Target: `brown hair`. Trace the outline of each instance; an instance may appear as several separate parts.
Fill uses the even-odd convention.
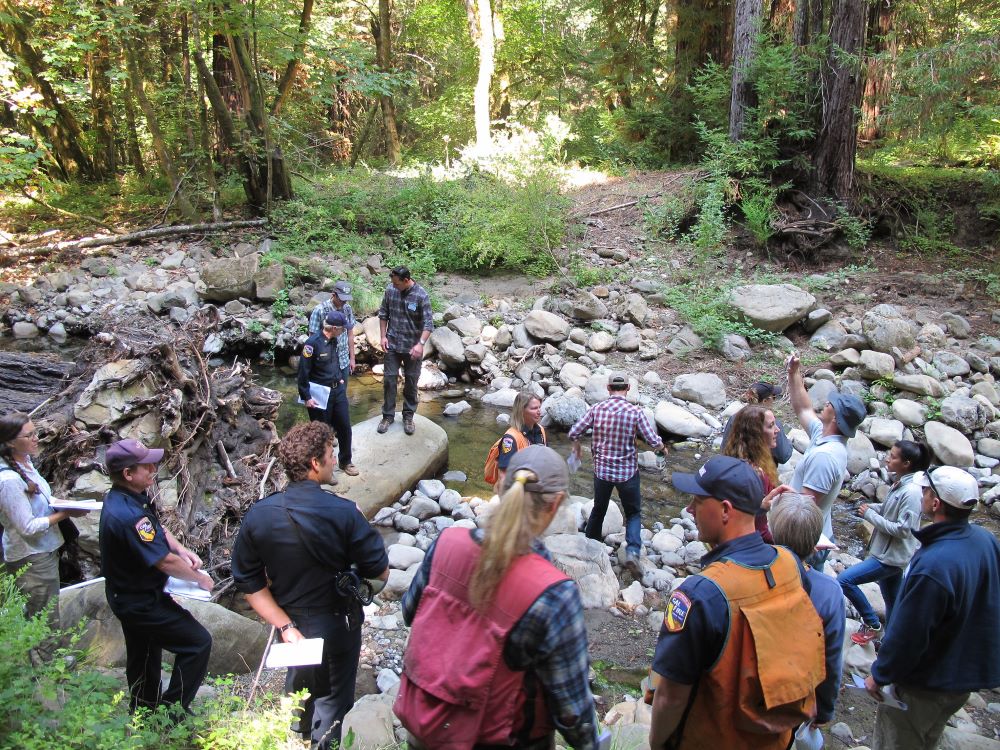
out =
[[[764,425],[767,409],[749,404],[734,415],[729,435],[722,449],[722,454],[748,461],[752,465],[763,472],[774,486],[778,483],[777,469],[771,453],[769,442],[764,433]]]
[[[541,493],[525,491],[524,482],[537,481],[538,477],[530,469],[517,469],[514,480],[489,518],[480,556],[472,577],[470,588],[471,602],[476,609],[483,611],[489,606],[501,581],[516,558],[531,552],[531,542],[538,532],[541,516],[565,496],[565,492]]]
[[[312,467],[312,458],[322,459],[328,447],[335,444],[334,432],[327,424],[320,422],[310,422],[297,425],[290,430],[281,441],[278,447],[278,455],[291,482],[305,480]]]
[[[24,425],[31,421],[30,417],[27,413],[14,411],[3,415],[0,419],[0,460],[4,461],[22,480],[26,485],[26,495],[32,497],[40,491],[40,487],[28,478],[20,464],[14,459],[10,441],[16,439]]]

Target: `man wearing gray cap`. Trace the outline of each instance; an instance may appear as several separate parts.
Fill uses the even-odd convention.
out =
[[[810,436],[810,443],[802,459],[797,465],[790,484],[795,491],[811,496],[824,513],[824,534],[833,541],[832,508],[845,479],[848,458],[847,441],[855,435],[858,427],[867,415],[865,405],[857,396],[832,392],[821,411],[817,416],[804,383],[798,354],[793,354],[788,361],[788,384],[791,404],[802,426]],[[828,550],[810,556],[805,562],[821,571],[829,554]]]
[[[340,367],[343,372],[353,374],[356,365],[355,356],[354,330],[357,320],[350,303],[353,298],[351,284],[347,281],[341,280],[336,282],[331,292],[330,299],[317,305],[310,315],[308,332],[310,336],[319,333],[328,314],[335,311],[344,315],[345,320],[344,329],[337,337],[337,345]]]
[[[948,719],[966,703],[971,692],[1000,686],[1000,544],[992,533],[968,522],[979,497],[977,480],[962,469],[946,466],[916,476],[913,481],[923,488],[921,510],[933,523],[913,533],[922,545],[911,560],[876,660],[865,685],[878,702],[873,750],[932,750],[938,744]],[[883,686],[894,685],[899,699],[908,705],[906,712],[883,704]]]

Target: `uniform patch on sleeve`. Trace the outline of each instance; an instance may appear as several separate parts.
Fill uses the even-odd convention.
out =
[[[302,357],[308,358],[312,356],[314,350],[313,346],[309,345],[304,345],[302,352]]]
[[[149,518],[144,516],[134,525],[140,539],[145,542],[151,542],[155,537],[155,528]]]
[[[681,591],[675,591],[672,595],[668,603],[664,616],[664,624],[669,632],[680,632],[684,628],[692,603],[689,597]]]
[[[509,435],[505,435],[501,441],[499,449],[500,453],[505,454],[512,453],[515,447],[515,442],[513,438]]]

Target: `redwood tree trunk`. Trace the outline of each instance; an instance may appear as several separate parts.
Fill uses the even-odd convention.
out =
[[[867,32],[867,49],[864,63],[865,77],[862,101],[860,139],[865,142],[875,141],[880,135],[880,127],[879,118],[882,108],[887,100],[891,86],[896,46],[891,34],[894,10],[894,5],[888,0],[876,0],[869,9]],[[889,60],[880,56],[887,52]]]
[[[379,0],[377,28],[373,28],[376,44],[376,49],[379,69],[386,74],[392,70],[391,23],[390,0]],[[380,98],[380,105],[383,117],[387,157],[389,162],[395,165],[401,162],[401,151],[394,100],[390,94],[382,94]]]
[[[732,83],[729,136],[732,141],[739,141],[743,133],[747,109],[756,105],[756,95],[752,82],[747,80],[747,74],[755,56],[757,40],[760,29],[762,9],[761,0],[736,0],[733,48]]]

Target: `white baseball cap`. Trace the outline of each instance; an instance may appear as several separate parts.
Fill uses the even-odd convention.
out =
[[[920,487],[930,487],[939,499],[957,508],[969,510],[975,506],[979,498],[979,490],[977,480],[967,472],[959,468],[948,466],[944,466],[927,472],[919,472],[914,478],[914,482]]]

